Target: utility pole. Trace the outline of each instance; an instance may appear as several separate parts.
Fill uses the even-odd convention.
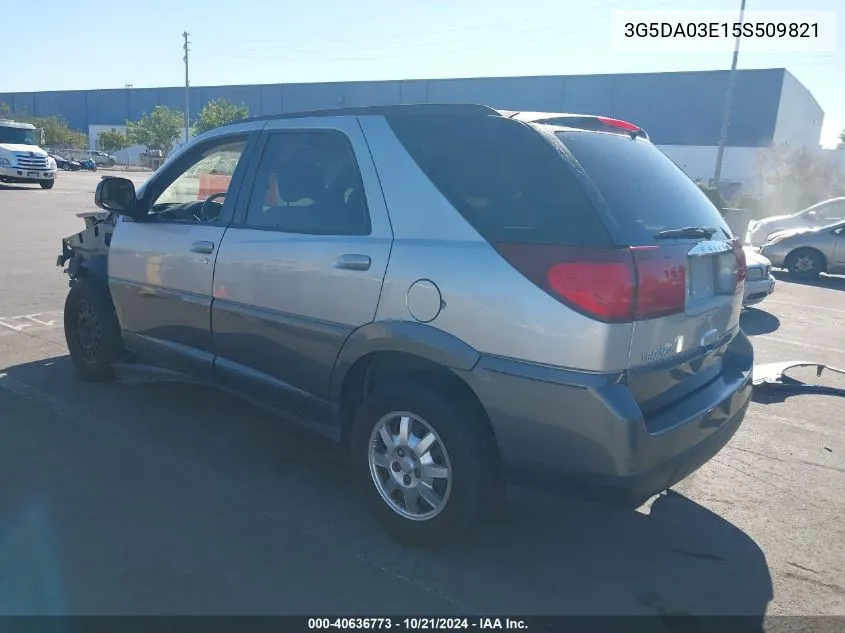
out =
[[[725,100],[721,128],[714,178],[714,186],[718,188],[720,181],[723,158],[729,127],[733,96],[735,84],[736,71],[741,37],[737,35],[736,39],[731,68],[729,76],[729,82]],[[741,0],[739,20],[740,25],[743,23],[746,4],[746,0]]]
[[[189,128],[190,124],[189,107],[189,67],[188,63],[189,59],[189,33],[185,31],[182,35],[184,39],[184,43],[183,47],[185,52],[183,60],[185,65],[185,97],[184,114],[185,136],[185,142],[187,143],[189,139]]]

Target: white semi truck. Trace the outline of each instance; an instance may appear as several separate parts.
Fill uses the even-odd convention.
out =
[[[54,186],[57,170],[56,161],[40,148],[42,132],[30,124],[0,118],[0,182],[11,183],[29,183],[38,184],[44,189],[50,189]]]

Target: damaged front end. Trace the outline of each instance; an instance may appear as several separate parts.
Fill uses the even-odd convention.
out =
[[[107,256],[115,224],[116,217],[112,212],[87,212],[76,214],[86,222],[84,230],[62,240],[62,252],[58,257],[56,263],[57,267],[63,267],[68,264],[64,271],[73,280],[85,270],[105,274],[107,269]]]
[[[816,377],[821,377],[824,370],[845,375],[845,370],[832,367],[824,364],[805,361],[787,361],[755,365],[753,369],[752,383],[755,390],[769,392],[782,392],[807,393],[845,397],[845,388],[807,383],[786,375],[786,371],[801,367],[816,367]]]

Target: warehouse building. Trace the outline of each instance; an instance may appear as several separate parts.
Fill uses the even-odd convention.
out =
[[[190,88],[191,117],[208,101],[222,97],[248,106],[252,115],[360,105],[473,102],[503,109],[600,114],[631,121],[644,128],[656,144],[693,178],[706,180],[713,176],[729,73],[725,71],[700,72],[405,80],[389,81],[215,86]],[[786,69],[739,70],[721,178],[755,188],[760,185],[756,159],[760,149],[775,143],[787,142],[794,147],[819,147],[824,112],[807,89]],[[124,127],[126,120],[135,120],[159,104],[179,109],[184,107],[184,87],[0,93],[0,101],[15,111],[26,111],[37,116],[62,115],[72,127],[87,132],[95,149],[99,131]],[[137,162],[141,148],[129,148],[120,157],[129,162]]]

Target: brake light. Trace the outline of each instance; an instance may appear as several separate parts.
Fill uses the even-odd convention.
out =
[[[556,264],[549,269],[547,275],[549,286],[560,297],[576,305],[588,313],[608,321],[629,321],[632,315],[634,279],[630,262],[612,261],[578,262],[579,261]]]
[[[685,306],[686,294],[686,253],[689,247],[665,246],[621,248],[609,249],[541,245],[499,244],[495,247],[503,257],[532,282],[563,303],[591,317],[602,321],[618,323],[651,318],[682,312]]]
[[[628,132],[636,133],[641,131],[641,128],[629,122],[617,119],[605,117],[597,117],[600,122],[604,125],[624,130]]]

